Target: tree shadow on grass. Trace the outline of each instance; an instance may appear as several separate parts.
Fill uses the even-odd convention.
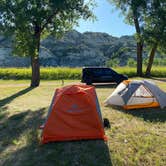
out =
[[[8,118],[6,118],[4,114],[4,116],[2,116],[0,123],[0,155],[1,157],[1,153],[7,148],[12,145],[15,145],[15,142],[19,142],[19,139],[20,137],[25,131],[38,128],[40,124],[43,120],[42,115],[44,114],[44,110],[47,108],[41,108],[41,109],[34,111],[29,110],[13,115]],[[4,117],[4,121],[3,119]]]
[[[1,100],[0,101],[0,107],[6,106],[5,105],[10,103],[10,102],[16,98],[25,94],[34,89],[34,87],[29,87],[27,88],[26,88],[8,97]]]
[[[134,116],[141,118],[146,121],[155,122],[166,122],[166,108],[163,109],[159,108],[147,108],[141,109],[125,110],[121,109],[123,108],[117,107],[112,107],[115,109],[124,113],[133,115]]]
[[[41,145],[39,142],[40,134],[41,131],[38,129],[39,125],[43,123],[43,118],[44,108],[34,111],[29,110],[12,116],[6,121],[6,124],[4,124],[0,134],[2,142],[0,145],[1,150],[0,151],[0,157],[3,152],[7,148],[8,154],[4,157],[0,158],[0,165],[9,166],[16,166],[14,165],[20,166],[24,165],[25,166],[50,166],[54,165],[61,166],[89,166],[93,165],[98,166],[111,166],[112,164],[110,155],[109,150],[107,145],[104,141],[100,140],[78,141],[58,142]],[[22,144],[19,145],[19,141],[24,135],[24,140]],[[10,145],[16,147],[9,152]],[[16,142],[16,146],[14,143]],[[18,140],[18,146],[17,144]]]
[[[61,142],[51,143],[44,145],[39,145],[37,141],[37,136],[35,136],[36,132],[36,131],[32,132],[31,133],[31,137],[34,139],[29,140],[29,143],[24,147],[15,151],[11,154],[5,159],[4,164],[10,166],[10,165],[15,166],[15,165],[20,166],[24,165],[25,166],[50,166],[54,165],[61,166],[89,166],[93,165],[98,166],[112,166],[112,163],[108,147],[105,142],[101,140],[81,141]],[[20,159],[16,161],[15,160],[16,158]]]

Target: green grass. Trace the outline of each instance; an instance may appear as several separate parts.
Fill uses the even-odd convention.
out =
[[[81,70],[83,69],[79,68],[58,67],[56,68],[51,67],[49,68],[41,68],[40,73],[41,71],[40,78],[44,80],[58,80],[63,79],[74,80],[81,79]],[[30,79],[31,77],[31,69],[29,68],[0,68],[0,79],[12,79],[16,80],[23,79]],[[120,73],[123,74],[127,75],[129,77],[135,77],[136,75],[136,68],[132,67],[116,67],[115,70]],[[166,77],[166,67],[162,67],[154,66],[152,69],[152,76],[155,77]],[[143,68],[144,73],[145,72],[145,68]]]
[[[102,111],[103,118],[108,118],[111,124],[111,129],[104,129],[108,138],[107,143],[100,140],[63,142],[59,142],[42,145],[39,143],[41,131],[38,128],[42,123],[46,117],[49,105],[51,101],[55,88],[63,86],[62,85],[61,81],[42,81],[40,87],[32,89],[28,87],[29,85],[29,81],[23,80],[16,81],[12,80],[0,80],[0,165],[5,166],[50,166],[54,165],[61,166],[108,166],[112,165],[117,166],[162,166],[166,165],[166,109],[154,109],[132,110],[128,112],[107,107],[104,107],[103,102],[106,98],[114,89],[117,85],[101,86],[96,86],[97,93]],[[162,89],[166,91],[166,85],[165,83],[166,79],[161,80],[154,80]],[[79,83],[79,80],[64,80],[65,85],[73,83]]]

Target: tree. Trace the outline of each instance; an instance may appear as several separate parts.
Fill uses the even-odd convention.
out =
[[[146,0],[108,0],[112,3],[118,8],[121,9],[122,12],[125,16],[125,20],[130,24],[134,25],[135,27],[136,32],[137,50],[137,74],[138,76],[142,76],[142,55],[144,42],[142,34],[143,34],[143,28],[144,22],[142,18],[142,16],[146,9]]]
[[[92,16],[89,5],[93,5],[92,4],[91,0],[85,4],[83,0],[0,0],[0,31],[9,34],[14,34],[13,50],[14,54],[21,56],[30,56],[31,58],[32,75],[31,82],[31,86],[34,87],[39,86],[40,80],[40,72],[39,57],[40,43],[41,39],[42,39],[50,34],[57,36],[55,37],[61,36],[67,31],[71,29],[74,24],[77,24],[77,20],[81,17],[87,19]]]
[[[147,45],[150,50],[149,54],[149,58],[147,66],[145,75],[149,77],[151,74],[151,70],[155,55],[155,53],[157,50],[157,48],[160,52],[164,52],[166,53],[165,49],[166,45],[166,21],[165,23],[166,17],[166,1],[164,0],[150,0],[152,1],[148,2],[148,10],[146,11],[145,20],[145,29],[144,31],[145,41]]]

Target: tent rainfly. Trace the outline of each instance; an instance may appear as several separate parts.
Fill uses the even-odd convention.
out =
[[[72,85],[66,86],[62,88],[56,89],[48,114],[47,118],[44,125],[43,124],[42,139],[42,144],[54,141],[67,141],[71,140],[94,139],[106,139],[104,131],[100,109],[95,89],[93,86],[88,86],[83,84],[79,84],[77,85]]]
[[[125,80],[117,86],[117,87],[111,95],[106,99],[105,104],[105,105],[120,106],[127,110],[130,109],[144,108],[159,107],[164,108],[166,105],[166,93],[163,91],[152,82],[147,80],[132,80],[134,81],[129,80]]]

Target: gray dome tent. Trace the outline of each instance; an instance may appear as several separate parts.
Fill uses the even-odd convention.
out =
[[[130,80],[126,80],[124,81],[118,85],[114,92],[106,99],[105,104],[108,105],[122,106],[125,109],[147,108],[154,107],[158,107],[160,106],[162,108],[166,107],[166,93],[163,91],[152,82],[147,80],[133,80],[135,81]]]

